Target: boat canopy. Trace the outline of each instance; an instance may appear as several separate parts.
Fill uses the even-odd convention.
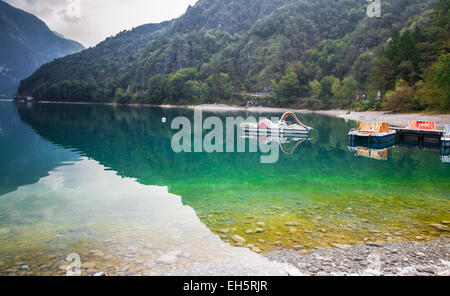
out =
[[[358,125],[358,132],[375,133],[385,133],[389,132],[389,127],[388,123],[382,122],[365,121],[363,122],[359,122]]]
[[[435,130],[435,122],[433,121],[415,121],[411,120],[410,122],[409,120],[409,124],[408,128],[414,129],[425,130]]]

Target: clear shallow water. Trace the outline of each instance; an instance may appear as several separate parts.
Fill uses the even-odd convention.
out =
[[[114,265],[112,272],[123,272],[130,264],[133,270],[162,273],[197,262],[207,262],[219,257],[217,250],[223,249],[222,256],[237,255],[222,242],[244,246],[250,243],[264,251],[298,245],[310,248],[331,246],[335,243],[362,243],[366,240],[386,241],[409,240],[421,236],[425,239],[447,234],[429,225],[450,220],[450,194],[449,181],[450,165],[442,162],[438,151],[427,151],[398,147],[387,151],[387,160],[377,160],[358,156],[348,149],[347,132],[355,123],[325,116],[308,114],[300,116],[303,122],[315,128],[309,141],[301,142],[291,154],[281,152],[279,161],[272,164],[260,164],[260,153],[174,153],[171,148],[171,138],[175,132],[170,129],[170,121],[177,116],[194,117],[191,110],[78,105],[40,104],[14,104],[0,101],[0,273],[16,272],[60,273],[64,271],[64,256],[71,252],[80,253],[97,270],[105,270],[108,265]],[[184,252],[175,265],[154,264],[159,256],[170,250]],[[220,117],[256,115],[243,113],[203,113]],[[236,233],[246,239],[246,243],[236,243],[230,237]],[[21,263],[31,265],[30,269],[20,269]],[[167,123],[160,122],[163,116],[167,118]]]

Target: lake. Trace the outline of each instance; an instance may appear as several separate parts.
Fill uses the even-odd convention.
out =
[[[180,115],[193,121],[194,111],[188,109],[95,105],[0,102],[0,274],[35,274],[44,275],[65,274],[67,254],[76,253],[82,257],[84,271],[103,270],[115,275],[132,270],[138,274],[158,275],[189,267],[194,262],[213,262],[222,257],[243,256],[285,248],[306,248],[332,247],[338,244],[362,244],[368,241],[426,240],[448,234],[430,225],[450,220],[450,164],[443,162],[439,149],[422,150],[402,145],[370,151],[356,147],[349,147],[347,133],[357,123],[318,114],[301,114],[300,121],[314,128],[309,139],[243,139],[249,142],[276,144],[278,159],[272,163],[261,163],[262,151],[175,153],[172,148],[172,138],[179,131],[171,129],[171,122]],[[203,118],[215,116],[225,123],[225,117],[278,116],[282,114],[249,114],[245,112],[203,112]],[[235,246],[249,247],[245,253]],[[163,256],[169,251],[176,255]]]

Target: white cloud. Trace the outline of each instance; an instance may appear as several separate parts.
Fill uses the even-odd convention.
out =
[[[174,18],[179,16],[184,13],[189,5],[193,5],[197,0],[113,0],[4,0],[8,3],[13,6],[26,11],[35,15],[46,23],[50,29],[62,34],[67,38],[75,40],[86,46],[92,46],[108,37],[126,29],[130,29],[137,26],[148,23],[155,23]],[[69,8],[77,2],[79,1],[81,5],[79,17],[77,17],[77,11]]]

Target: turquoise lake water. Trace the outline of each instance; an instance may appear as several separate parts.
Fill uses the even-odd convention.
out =
[[[349,147],[347,133],[357,123],[318,114],[300,114],[300,120],[314,129],[308,140],[285,139],[279,149],[279,160],[273,163],[261,164],[261,152],[225,153],[175,153],[171,147],[172,136],[178,131],[170,129],[172,120],[180,115],[193,120],[193,110],[118,106],[0,102],[0,274],[59,274],[64,271],[64,256],[74,251],[103,265],[120,265],[135,253],[146,258],[145,270],[158,269],[148,262],[166,249],[176,246],[194,250],[182,263],[187,265],[194,260],[212,260],[215,247],[222,242],[237,246],[257,247],[262,252],[302,245],[306,248],[331,247],[336,243],[362,243],[369,241],[425,240],[449,234],[430,225],[450,221],[450,164],[443,162],[439,150],[423,150],[402,146],[371,151]],[[225,123],[225,117],[278,116],[282,114],[249,114],[245,112],[204,112],[202,117],[217,116]],[[231,240],[234,233],[246,239],[245,244]],[[141,251],[150,245],[153,251]],[[134,258],[135,265],[143,263]]]

